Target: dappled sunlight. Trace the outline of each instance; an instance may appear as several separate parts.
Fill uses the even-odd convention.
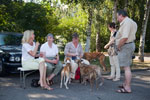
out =
[[[4,83],[5,82],[0,82],[0,86],[2,87],[6,87],[15,86],[19,86],[15,83],[10,82]]]
[[[50,99],[54,98],[56,99],[59,98],[65,98],[67,96],[62,95],[55,94],[57,95],[52,94],[54,95],[50,94],[42,93],[43,94],[39,93],[41,94],[29,94],[28,97],[31,98],[36,98],[34,99],[39,98],[52,98]]]
[[[145,81],[150,81],[150,77],[146,76],[136,76],[133,78],[139,79]]]
[[[132,60],[137,63],[141,63],[150,64],[150,56],[148,57],[144,57],[144,62],[140,62],[138,58],[138,57],[137,55],[135,59]]]
[[[15,86],[19,86],[17,84],[12,82],[14,80],[11,78],[1,78],[0,81],[0,86],[3,87]]]
[[[145,69],[150,68],[150,60],[143,62],[141,62],[137,60],[133,60],[132,70],[133,69]]]
[[[150,87],[147,85],[140,83],[142,84],[138,83],[132,83],[132,86],[142,87],[145,88],[149,88],[150,90]]]

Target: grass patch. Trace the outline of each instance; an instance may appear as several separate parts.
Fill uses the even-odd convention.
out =
[[[132,69],[142,69],[149,68],[150,70],[150,61],[145,62],[141,62],[136,60],[133,60]]]
[[[133,60],[133,63],[131,67],[133,69],[142,69],[149,68],[150,70],[150,61],[142,62],[137,61],[139,60]],[[107,55],[105,59],[105,64],[107,68],[108,71],[110,71],[110,67],[109,58]],[[99,65],[102,69],[102,65],[101,67],[100,63],[98,59],[94,60],[93,59],[90,63],[95,65]],[[60,61],[62,61],[63,63],[64,59],[64,53],[62,53],[64,52],[60,53]]]
[[[110,68],[109,57],[107,55],[104,62],[105,64],[107,69],[109,70]],[[95,59],[97,60],[93,60],[89,63],[96,65],[99,65],[102,69],[102,66],[100,64],[99,59]]]
[[[109,69],[110,69],[109,57],[106,56],[105,60],[105,64],[108,70]],[[99,60],[97,59],[93,60],[90,62],[90,63],[94,65],[100,65],[98,66],[102,67],[100,64]],[[62,53],[64,52],[60,53],[60,61],[62,61],[63,63],[64,59],[64,53]]]

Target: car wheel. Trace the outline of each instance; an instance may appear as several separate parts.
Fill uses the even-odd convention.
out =
[[[5,67],[4,69],[3,63],[4,62],[0,61],[0,76],[5,76],[6,74]]]

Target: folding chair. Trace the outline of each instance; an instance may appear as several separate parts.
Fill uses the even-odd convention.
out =
[[[26,86],[26,82],[24,81],[26,81],[26,77],[34,72],[35,72],[39,69],[26,69],[22,67],[19,67],[18,69],[20,72],[20,86],[24,88],[25,90]],[[26,72],[28,73],[25,73]]]

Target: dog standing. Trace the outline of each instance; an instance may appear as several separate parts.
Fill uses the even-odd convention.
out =
[[[61,79],[60,88],[62,88],[62,83],[64,78],[64,84],[67,90],[68,89],[70,88],[67,86],[69,80],[69,85],[71,82],[71,78],[70,80],[71,74],[71,59],[70,58],[66,58],[65,60],[65,64],[66,64],[62,70],[61,73]]]
[[[86,85],[86,81],[87,79],[90,81],[91,89],[92,92],[93,88],[94,81],[96,81],[96,86],[98,90],[99,86],[103,85],[104,80],[101,74],[101,71],[99,66],[93,65],[88,65],[84,64],[81,60],[78,60],[78,62],[80,69],[82,84],[84,84]],[[102,82],[101,83],[97,82],[101,79]]]
[[[101,70],[100,66],[96,65],[90,65],[90,67],[91,67],[96,71],[97,75],[97,79],[95,80],[101,80],[101,84],[100,82],[99,86],[102,86],[104,82],[104,78],[102,76]]]
[[[108,70],[106,68],[105,62],[104,64],[105,56],[103,53],[99,52],[85,52],[83,57],[87,60],[90,61],[94,59],[98,58],[100,63],[102,66],[104,71]]]

